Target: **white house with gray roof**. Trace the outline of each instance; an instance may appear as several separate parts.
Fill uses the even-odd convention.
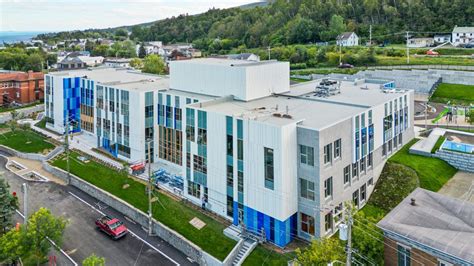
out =
[[[346,47],[354,46],[358,46],[359,44],[359,39],[358,35],[354,32],[345,32],[337,36],[336,41],[336,42],[338,46],[340,45]]]
[[[469,43],[474,42],[474,27],[461,27],[455,26],[452,33],[452,37],[451,42],[452,40],[453,45],[457,46],[461,45],[465,45]]]

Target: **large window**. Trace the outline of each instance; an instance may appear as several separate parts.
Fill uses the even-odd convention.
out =
[[[158,136],[159,140],[158,144],[159,146],[158,153],[160,158],[171,162],[176,164],[181,165],[182,161],[182,132],[174,129],[165,127],[161,125],[158,128],[159,132]]]
[[[300,182],[301,186],[300,189],[300,193],[301,197],[311,200],[315,200],[315,195],[314,182],[313,182],[300,178]]]
[[[334,142],[334,158],[339,158],[341,155],[341,139],[339,139]]]
[[[325,232],[327,233],[332,230],[332,213],[330,212],[325,215]]]
[[[361,186],[360,190],[360,194],[361,202],[364,202],[366,199],[366,186],[365,184]]]
[[[301,229],[302,231],[311,235],[314,235],[315,231],[314,221],[314,217],[301,213]]]
[[[350,170],[350,165],[346,165],[348,166],[344,167],[343,174],[343,181],[344,185],[348,185],[350,181],[350,175],[351,177]]]
[[[332,160],[332,143],[325,145],[324,148],[324,164],[330,163]]]
[[[188,194],[197,198],[200,198],[200,185],[197,183],[191,182],[193,181],[188,180]]]
[[[324,181],[324,192],[325,198],[332,197],[333,189],[333,182],[332,177],[330,177]]]
[[[354,178],[358,176],[358,163],[356,162],[357,163],[353,163],[352,166],[352,178]]]
[[[229,217],[233,217],[233,198],[231,196],[227,196],[227,214]]]
[[[354,205],[357,207],[359,206],[359,190],[357,190],[353,192],[352,197]]]
[[[269,189],[274,189],[274,158],[273,149],[264,147],[264,162],[265,182],[265,187]]]
[[[314,151],[313,147],[309,147],[304,145],[299,145],[300,147],[300,162],[307,165],[314,166]]]
[[[410,266],[411,264],[411,254],[410,249],[400,245],[399,244],[397,248],[398,258],[398,266]]]
[[[233,187],[233,166],[229,165],[227,165],[227,186],[232,187]]]

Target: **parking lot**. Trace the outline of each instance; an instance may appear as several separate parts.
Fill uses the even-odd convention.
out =
[[[157,237],[148,237],[145,230],[113,209],[99,202],[95,199],[70,186],[66,186],[50,182],[45,183],[37,182],[29,182],[28,205],[29,215],[41,207],[45,207],[51,210],[54,215],[62,216],[69,221],[64,235],[62,249],[80,266],[83,259],[94,253],[99,256],[105,257],[107,265],[189,265],[193,264],[185,255]],[[121,239],[115,241],[97,229],[93,222],[103,214],[121,219],[130,231],[128,235]],[[6,159],[0,156],[0,170],[3,176],[11,186],[11,190],[18,193],[20,201],[20,212],[22,208],[23,195],[20,188],[26,181],[8,171],[5,167]],[[71,260],[70,265],[75,265]]]

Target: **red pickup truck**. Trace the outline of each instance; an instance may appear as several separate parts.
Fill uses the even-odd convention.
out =
[[[95,223],[99,229],[107,234],[115,240],[120,238],[124,236],[128,233],[128,230],[125,225],[121,221],[116,218],[112,218],[108,216],[103,216],[95,221]]]

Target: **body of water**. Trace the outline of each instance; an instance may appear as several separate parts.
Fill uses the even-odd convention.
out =
[[[0,31],[0,44],[4,43],[2,42],[8,43],[12,43],[24,41],[28,41],[30,40],[37,35],[46,32],[36,31],[32,31],[28,32],[24,31]]]

